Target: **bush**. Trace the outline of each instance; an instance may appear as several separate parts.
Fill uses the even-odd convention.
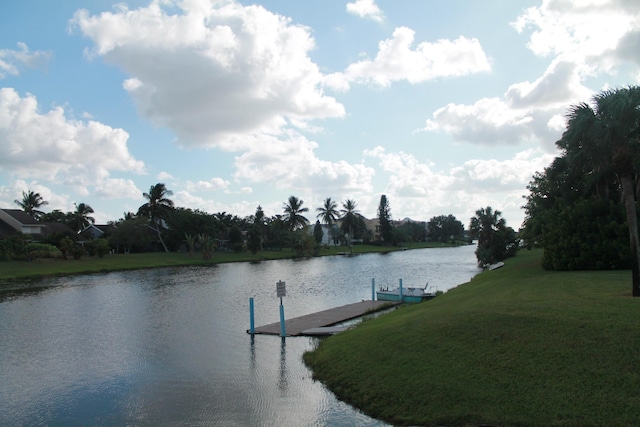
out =
[[[29,259],[44,258],[56,258],[62,255],[61,251],[56,247],[50,244],[40,243],[29,243],[24,247],[24,251],[27,255]]]
[[[91,256],[95,256],[96,255],[101,258],[106,254],[109,253],[110,248],[109,244],[107,240],[102,238],[98,238],[90,241],[85,245],[88,251]]]

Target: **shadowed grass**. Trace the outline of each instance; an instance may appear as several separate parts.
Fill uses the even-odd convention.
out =
[[[323,341],[316,351],[305,354],[305,360],[318,378],[341,398],[373,416],[398,425],[596,426],[637,425],[640,421],[640,300],[631,298],[631,275],[629,271],[589,272],[548,272],[539,267],[541,251],[523,251],[501,269],[481,274],[472,280],[428,302],[403,308]]]

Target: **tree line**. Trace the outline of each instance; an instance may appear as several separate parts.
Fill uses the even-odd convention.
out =
[[[352,247],[354,242],[398,246],[406,243],[431,241],[451,243],[478,238],[480,243],[476,254],[480,265],[493,263],[512,255],[517,247],[515,232],[505,224],[499,211],[494,211],[489,207],[478,210],[471,220],[469,234],[465,233],[464,225],[452,215],[433,216],[428,223],[407,221],[393,224],[389,199],[385,194],[381,196],[377,212],[378,218],[377,235],[367,226],[366,219],[359,211],[355,200],[349,198],[340,204],[329,196],[315,211],[316,221],[311,234],[306,231],[311,224],[305,215],[309,213],[304,201],[293,195],[282,205],[282,214],[267,217],[260,205],[254,214],[243,218],[224,212],[212,214],[198,210],[175,206],[170,197],[174,194],[161,182],[150,187],[149,192],[142,193],[145,200],[136,213],[126,211],[120,220],[109,223],[110,227],[99,244],[95,242],[86,243],[89,250],[101,255],[111,250],[118,252],[170,251],[187,250],[191,253],[200,251],[204,259],[210,259],[216,250],[250,251],[254,254],[261,250],[292,248],[297,255],[306,256],[317,254],[327,229],[327,240],[333,244]],[[63,223],[69,226],[76,234],[49,236],[46,242],[59,248],[66,259],[67,254],[82,255],[82,247],[72,251],[73,238],[87,226],[95,223],[93,208],[84,203],[76,204],[75,211],[64,213],[57,209],[47,214],[39,209],[48,203],[37,193],[27,191],[15,203],[39,221],[49,223]]]

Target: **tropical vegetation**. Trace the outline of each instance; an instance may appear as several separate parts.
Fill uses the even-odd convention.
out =
[[[637,191],[637,178],[640,172],[640,86],[622,88],[602,91],[594,96],[591,103],[578,103],[570,108],[567,115],[567,127],[557,145],[562,153],[541,173],[535,174],[528,187],[529,193],[525,207],[526,219],[522,236],[527,247],[539,246],[544,248],[543,267],[557,270],[604,269],[631,268],[633,296],[640,296],[640,267],[636,203]]]
[[[171,198],[173,194],[163,183],[157,183],[143,194],[145,201],[136,212],[124,212],[122,218],[99,228],[97,232],[85,233],[87,227],[95,224],[94,211],[87,203],[76,203],[74,211],[65,213],[59,210],[41,214],[39,220],[49,225],[62,224],[68,227],[67,231],[48,234],[43,242],[59,249],[53,253],[65,259],[72,257],[77,259],[86,254],[102,257],[105,253],[186,252],[193,258],[198,251],[203,261],[211,261],[217,253],[250,251],[252,255],[277,250],[289,249],[294,257],[317,256],[327,252],[320,249],[329,244],[347,246],[353,251],[353,245],[373,244],[388,247],[410,246],[416,243],[431,241],[451,243],[464,242],[463,230],[451,234],[448,239],[442,239],[433,228],[433,236],[429,236],[426,222],[406,220],[392,222],[389,200],[385,195],[381,196],[378,212],[378,227],[360,213],[355,200],[347,199],[340,204],[330,197],[324,199],[323,205],[315,209],[317,221],[311,227],[305,215],[310,211],[298,197],[291,195],[282,206],[282,213],[267,217],[259,205],[254,214],[243,218],[224,212],[212,213],[176,206]],[[30,242],[30,236],[17,234],[10,239],[0,240],[0,259],[31,259],[31,255],[24,253],[24,246]],[[39,194],[26,191],[21,205],[32,211],[47,203]],[[449,214],[449,220],[462,224]]]

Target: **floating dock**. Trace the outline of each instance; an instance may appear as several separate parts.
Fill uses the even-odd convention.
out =
[[[368,300],[351,304],[306,315],[285,320],[285,330],[287,336],[300,336],[329,335],[343,331],[347,327],[337,327],[332,325],[362,316],[366,314],[397,305],[397,303],[386,301],[373,301]],[[257,334],[280,335],[281,331],[280,321],[262,326],[256,327],[254,331]],[[248,329],[246,333],[251,333]]]

